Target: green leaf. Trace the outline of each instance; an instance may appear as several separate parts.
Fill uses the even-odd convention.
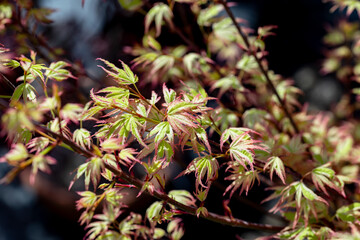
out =
[[[161,32],[161,27],[163,23],[164,20],[170,25],[172,26],[172,20],[173,14],[169,6],[163,3],[156,3],[149,11],[146,15],[145,18],[145,32],[147,33],[152,22],[155,21],[156,32],[156,36],[159,36]]]
[[[77,205],[77,210],[84,208],[87,209],[93,208],[92,207],[95,203],[97,199],[97,195],[93,192],[89,191],[84,191],[82,192],[77,192],[81,197],[77,202],[76,207]]]
[[[232,21],[228,16],[220,21],[213,24],[213,31],[216,37],[224,41],[228,41],[233,42],[235,41],[240,42],[239,40],[239,36],[237,33],[236,27],[234,25]],[[242,47],[245,48],[246,46],[242,44]]]
[[[9,60],[2,65],[7,66],[13,68],[13,69],[19,67],[20,65],[20,63],[18,61],[14,60],[10,59],[12,60]]]
[[[44,76],[42,70],[46,69],[46,67],[42,64],[33,64],[31,65],[30,66],[29,70],[31,74],[34,78],[34,80],[37,76],[38,77],[44,82]]]
[[[184,66],[188,73],[193,74],[200,74],[201,72],[201,66],[205,65],[206,63],[206,61],[200,54],[196,53],[188,53],[188,54],[184,56],[183,60]]]
[[[176,97],[176,92],[172,89],[169,90],[164,83],[163,88],[163,93],[165,102],[169,104],[170,103],[174,101]]]
[[[242,70],[246,72],[252,72],[256,70],[258,70],[258,65],[254,57],[255,56],[249,55],[243,55],[242,59],[239,60],[236,65],[236,68]]]
[[[223,145],[229,138],[234,141],[235,140],[240,136],[247,134],[244,136],[244,140],[246,140],[250,139],[250,135],[249,135],[246,133],[255,132],[250,129],[246,128],[238,128],[232,127],[227,129],[223,132],[223,133],[220,140],[220,147],[222,148]]]
[[[90,148],[91,142],[91,136],[90,132],[86,129],[82,128],[78,129],[76,129],[73,134],[73,141],[85,149]]]
[[[131,11],[135,11],[140,8],[143,4],[143,1],[139,0],[118,0],[118,1],[122,8],[124,8],[126,10]]]
[[[16,87],[14,91],[10,100],[11,102],[18,101],[23,94],[24,89],[25,87],[25,83],[22,83]]]
[[[276,156],[272,156],[274,157],[270,157],[264,167],[264,170],[268,168],[270,169],[270,179],[272,180],[273,175],[274,171],[275,171],[278,176],[285,185],[286,174],[285,172],[285,168],[282,160],[278,157]]]
[[[229,176],[224,179],[228,180],[232,180],[233,181],[226,189],[224,194],[231,190],[230,195],[231,198],[233,194],[237,189],[239,189],[241,185],[240,194],[241,194],[244,190],[247,196],[248,192],[252,187],[256,180],[260,183],[259,175],[257,171],[253,170],[245,171],[241,167],[237,166],[240,164],[230,164],[229,167],[232,167],[234,171],[231,172],[235,172]]]
[[[23,97],[24,101],[27,101],[36,102],[36,91],[34,87],[30,84],[29,83],[25,83],[23,90]]]
[[[240,83],[239,79],[235,76],[234,75],[230,75],[225,77],[224,77],[216,81],[214,85],[212,87],[213,89],[220,88],[219,95],[220,96],[224,94],[227,91],[231,89],[233,89],[237,91],[243,91],[244,89],[244,88]]]
[[[63,61],[57,61],[59,62],[54,62],[50,64],[49,68],[45,71],[45,75],[50,79],[56,80],[57,81],[61,81],[65,80],[70,77],[74,78],[70,72],[71,71],[69,71],[63,68],[70,66],[71,65]]]
[[[85,111],[82,115],[80,119],[81,120],[89,120],[93,117],[92,116],[96,114],[104,109],[102,106],[95,106]]]
[[[177,201],[185,205],[190,206],[195,206],[195,202],[196,200],[194,198],[188,191],[184,190],[173,190],[168,193],[168,195],[171,199],[172,198]]]
[[[223,9],[223,6],[219,4],[217,4],[204,9],[200,11],[197,21],[200,26],[211,26],[211,25],[215,20],[215,16],[216,18]]]
[[[150,72],[150,75],[152,75],[159,71],[161,69],[165,71],[170,71],[173,67],[175,62],[175,58],[172,56],[166,55],[162,55],[158,57],[153,61],[152,66],[153,66]]]
[[[336,212],[336,217],[340,219],[345,222],[354,222],[359,220],[360,212],[360,204],[359,202],[355,202],[355,203],[339,208]]]
[[[0,158],[0,162],[3,162],[5,159],[8,163],[12,164],[15,164],[28,158],[29,155],[27,150],[25,146],[23,144],[19,143],[15,144],[17,145],[13,145],[12,149],[2,157]]]
[[[257,123],[262,124],[264,121],[265,117],[268,113],[264,110],[259,109],[255,108],[251,108],[253,109],[246,110],[243,115],[244,124],[245,126],[253,129]]]
[[[135,84],[138,80],[138,78],[124,62],[121,62],[124,70],[121,69],[117,67],[113,64],[103,59],[99,58],[96,60],[99,60],[105,63],[111,70],[112,71],[108,70],[101,66],[98,67],[100,67],[114,79],[118,84],[122,85],[126,85]]]
[[[157,150],[157,154],[158,158],[163,158],[165,154],[167,160],[170,161],[174,154],[174,152],[171,145],[167,142],[163,140],[163,142],[162,140],[158,146]]]
[[[353,148],[353,139],[352,137],[348,137],[342,141],[339,141],[339,142],[336,147],[336,151],[335,156],[334,155],[335,160],[339,160],[343,158],[348,156],[350,152]]]
[[[161,217],[161,212],[163,208],[163,203],[158,201],[156,201],[150,205],[146,211],[146,216],[150,222],[156,222],[161,220],[162,216]]]
[[[166,233],[163,229],[159,228],[155,228],[154,231],[154,233],[153,238],[155,239],[159,239],[163,237],[164,237],[165,233]]]
[[[176,113],[183,111],[187,111],[193,109],[195,109],[200,104],[189,102],[175,101],[168,105],[167,111],[168,115],[174,115]]]
[[[196,158],[192,161],[184,172],[186,174],[188,174],[195,171],[197,189],[201,186],[205,188],[210,187],[206,185],[208,185],[218,177],[219,164],[217,160],[217,159],[210,155],[206,155],[208,156],[201,156]],[[205,182],[202,181],[205,179]]]

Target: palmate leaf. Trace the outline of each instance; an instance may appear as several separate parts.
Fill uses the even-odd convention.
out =
[[[197,158],[194,159],[183,173],[184,174],[188,174],[192,172],[195,172],[197,190],[201,186],[205,188],[207,188],[210,183],[211,182],[216,179],[217,179],[218,175],[219,164],[216,158],[215,158],[210,155],[205,155],[207,156],[201,156]]]
[[[165,135],[170,142],[171,143],[173,143],[174,139],[174,133],[172,127],[171,127],[169,122],[165,121],[164,121],[155,126],[150,132],[148,136],[149,137],[151,137],[155,135],[154,141],[155,141],[156,146],[158,145],[160,141],[162,141],[165,137]]]
[[[33,159],[32,164],[32,172],[30,176],[30,182],[34,184],[35,178],[39,170],[46,173],[50,173],[50,169],[49,165],[53,165],[57,162],[56,161],[54,158],[40,153],[40,154],[35,155],[32,159]],[[46,150],[47,149],[43,150],[46,151]],[[50,148],[52,147],[47,147]]]
[[[231,190],[230,195],[231,198],[233,194],[237,189],[241,188],[240,189],[240,194],[245,190],[246,195],[247,195],[249,190],[251,189],[256,180],[260,183],[259,175],[257,171],[253,170],[249,171],[243,171],[236,173],[233,174],[225,178],[227,180],[233,180],[233,181],[226,189],[224,193],[224,195],[229,191]]]
[[[64,105],[60,111],[60,116],[65,120],[70,120],[75,123],[78,123],[79,119],[80,119],[82,114],[84,110],[82,106],[80,104],[68,103],[65,106]]]
[[[334,180],[335,175],[335,171],[327,167],[327,165],[323,165],[312,170],[311,174],[313,183],[317,189],[323,191],[326,195],[330,196],[329,195],[325,187],[326,186],[331,188],[337,191],[342,195],[342,191],[335,184]]]
[[[185,133],[185,132],[181,135],[180,136],[180,145],[183,149],[185,145],[189,145],[191,144],[192,148],[196,153],[200,154],[200,152],[204,150],[201,149],[205,147],[202,146],[203,143],[205,145],[209,153],[212,153],[211,149],[206,131],[200,125],[199,127],[193,128],[188,128],[188,131],[190,134]],[[190,144],[188,142],[190,139]]]
[[[286,177],[285,168],[283,162],[280,158],[276,156],[271,156],[267,161],[267,162],[264,167],[264,172],[268,167],[270,170],[270,178],[272,181],[274,170],[278,176],[285,185],[285,182]]]
[[[159,36],[161,32],[161,26],[164,20],[171,26],[173,25],[172,20],[173,14],[169,6],[163,3],[157,3],[152,7],[146,15],[145,20],[145,32],[147,33],[152,22],[155,21],[156,32],[156,36]]]
[[[213,89],[219,88],[219,96],[221,96],[227,91],[231,89],[234,89],[238,91],[243,91],[244,89],[239,80],[236,76],[232,75],[230,75],[225,77],[224,77],[216,81],[212,88]]]
[[[108,70],[101,66],[98,67],[100,67],[114,79],[118,84],[122,85],[126,85],[135,84],[138,80],[138,78],[124,62],[121,62],[123,67],[123,69],[121,69],[117,67],[113,64],[103,59],[99,58],[96,60],[99,60],[105,63],[111,70],[112,71]]]
[[[109,96],[104,97],[97,95],[94,94],[93,89],[91,89],[90,94],[91,97],[95,104],[96,105],[101,106],[104,108],[111,108],[109,109],[116,107],[116,106],[120,108],[125,109],[127,108],[129,103],[128,100],[128,96],[124,95],[123,96],[122,98],[114,97],[115,96],[107,97]]]
[[[331,11],[334,11],[339,8],[341,10],[347,8],[347,12],[346,10],[347,15],[349,15],[354,11],[356,11],[359,16],[360,14],[360,2],[357,0],[327,0],[327,2],[331,1],[334,5],[331,9]]]
[[[119,87],[111,86],[100,90],[98,93],[107,93],[106,96],[107,98],[122,99],[127,102],[129,102],[128,101],[130,94],[129,90]],[[126,103],[125,105],[127,105]]]
[[[244,134],[245,132],[246,134],[247,135],[243,138],[247,140],[250,139],[250,135],[248,133],[252,132],[253,133],[257,133],[247,128],[241,128],[231,127],[227,129],[223,132],[223,133],[220,140],[220,144],[221,150],[224,144],[224,143],[230,139],[233,141],[239,137],[239,136]]]
[[[181,223],[181,219],[180,218],[176,218],[174,219],[168,223],[167,230],[171,237],[171,239],[175,240],[179,240],[183,237],[184,233],[184,230],[182,224],[179,223]]]
[[[145,147],[147,147],[147,146],[144,142],[140,133],[139,128],[142,128],[143,126],[143,121],[140,119],[131,114],[123,114],[120,119],[119,124],[120,129],[118,134],[119,134],[120,137],[128,137],[128,133],[131,132],[138,141],[139,143]]]
[[[21,143],[16,143],[18,144],[13,144],[11,150],[2,157],[0,158],[0,162],[7,162],[12,165],[15,165],[22,161],[27,159],[29,155],[29,154],[26,147]]]
[[[81,176],[85,174],[85,187],[88,191],[89,187],[91,181],[95,190],[96,188],[98,183],[99,183],[101,175],[102,169],[103,171],[104,164],[102,159],[98,157],[91,157],[88,162],[82,164],[78,167],[77,172],[74,178],[71,182],[69,188],[70,189],[76,180],[80,178]]]
[[[175,100],[176,98],[176,92],[172,89],[168,89],[165,84],[164,82],[163,87],[163,93],[164,99],[167,104],[169,104]]]
[[[67,79],[68,78],[75,78],[70,72],[70,71],[64,68],[69,66],[71,65],[63,61],[57,61],[59,62],[54,62],[50,64],[49,68],[46,69],[45,74],[49,79],[52,79],[58,81],[62,81]]]
[[[102,111],[103,109],[104,111],[104,107],[102,106],[94,106],[90,108],[83,112],[79,120],[89,120],[93,118],[91,117],[98,113]]]
[[[197,128],[198,126],[199,125],[195,122],[196,120],[196,118],[192,115],[188,113],[184,112],[185,113],[182,113],[170,115],[167,116],[167,119],[174,132],[175,132],[180,135],[184,134],[182,133],[190,134],[188,128]]]
[[[34,152],[39,153],[41,151],[49,145],[50,141],[48,138],[42,137],[36,137],[29,141],[29,143],[25,146],[31,151],[29,152]]]
[[[339,208],[336,212],[336,217],[340,219],[345,222],[355,222],[359,223],[360,215],[360,204],[359,202],[355,202],[355,203]]]
[[[168,196],[173,199],[185,205],[190,206],[196,206],[195,203],[196,200],[195,199],[188,191],[184,190],[173,190],[168,193]]]
[[[213,24],[213,32],[216,37],[226,42],[229,41],[236,41],[240,39],[236,33],[236,28],[232,21],[229,17],[227,17]],[[244,48],[246,47],[242,45],[244,44],[240,44],[243,46],[240,46]]]
[[[270,211],[272,212],[276,212],[282,208],[288,208],[293,203],[296,210],[295,215],[293,221],[293,229],[296,226],[301,216],[302,216],[306,225],[308,224],[310,212],[317,218],[317,209],[321,209],[315,204],[323,204],[328,205],[327,201],[317,195],[301,181],[297,181],[292,183],[283,189],[280,194],[281,196],[280,200],[277,203]]]
[[[158,201],[152,203],[148,208],[146,212],[146,216],[150,222],[157,222],[162,220],[162,213],[161,213],[163,209],[164,205],[162,202]]]
[[[236,161],[242,165],[245,169],[247,169],[247,165],[249,165],[252,171],[254,168],[253,164],[254,158],[254,149],[266,151],[263,147],[255,144],[260,142],[260,141],[249,139],[247,139],[249,135],[246,133],[244,133],[241,135],[230,144],[229,152],[231,159]]]
[[[217,4],[205,9],[201,10],[197,20],[197,23],[201,26],[211,26],[213,22],[214,23],[216,19],[215,19],[223,9],[223,7],[221,4]]]
[[[168,115],[173,115],[179,112],[186,111],[190,111],[197,108],[199,106],[203,104],[201,103],[197,103],[181,101],[174,101],[168,105],[167,112]]]
[[[96,201],[97,201],[98,197],[94,192],[90,191],[84,191],[82,192],[76,192],[82,197],[76,202],[76,206],[77,210],[84,209],[82,208],[88,209],[92,208]]]

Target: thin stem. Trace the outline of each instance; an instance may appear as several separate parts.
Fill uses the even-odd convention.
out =
[[[8,85],[13,89],[15,89],[16,88],[12,82],[3,74],[0,72],[0,74]]]
[[[238,23],[236,21],[235,17],[225,1],[227,0],[219,0],[224,7],[225,10],[235,26],[239,34],[244,42],[249,54],[253,56],[256,61],[258,66],[260,70],[264,76],[273,93],[274,93],[282,108],[285,114],[286,115],[295,131],[296,134],[300,134],[300,131],[291,114],[287,107],[285,102],[280,96],[275,86],[269,76],[268,72],[265,68],[261,61],[254,50],[253,50],[251,45],[246,34],[242,31],[242,29]],[[314,157],[309,147],[306,147],[307,151],[309,154],[311,159],[314,161]],[[306,143],[304,136],[302,134],[301,139],[303,143]]]
[[[268,72],[263,65],[261,61],[254,50],[253,51],[247,36],[246,35],[242,30],[239,24],[237,24],[236,20],[232,12],[228,6],[225,0],[219,0],[219,2],[223,5],[225,10],[231,19],[236,28],[238,32],[245,44],[246,48],[247,48],[249,53],[253,56],[257,63],[260,70],[264,76],[268,84],[275,95],[277,99],[281,105],[292,126],[297,134],[301,133],[300,132],[299,129],[292,116],[287,108],[285,103],[283,99],[282,99],[277,91],[275,86],[269,76]]]
[[[0,95],[0,98],[10,99],[11,97],[12,96],[6,95]]]
[[[149,105],[153,107],[156,111],[164,116],[166,115],[158,109],[155,105],[150,103],[140,92],[136,85],[137,84],[133,84],[134,87],[136,92],[136,96],[147,103]],[[128,89],[132,90],[131,88]]]

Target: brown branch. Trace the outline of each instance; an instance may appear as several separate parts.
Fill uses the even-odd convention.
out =
[[[284,228],[280,226],[275,226],[267,224],[261,224],[249,222],[243,220],[220,215],[215,213],[209,212],[208,215],[201,214],[200,216],[205,219],[225,225],[236,227],[241,227],[251,229],[261,230],[274,232],[279,231]],[[80,147],[76,143],[69,139],[44,127],[37,123],[35,123],[37,129],[52,135],[56,137],[64,143],[68,145],[76,152],[88,158],[96,156],[95,154],[87,150]],[[158,190],[155,190],[152,192],[147,191],[147,193],[154,197],[158,199],[166,202],[175,206],[179,209],[187,213],[195,216],[198,208],[185,205],[171,198],[165,193]],[[135,186],[138,189],[142,189],[144,182],[104,162],[105,167],[119,177],[128,183]]]
[[[285,102],[280,96],[275,86],[269,76],[268,72],[265,68],[258,56],[257,57],[256,53],[252,48],[247,36],[242,30],[240,26],[237,22],[231,10],[228,6],[226,2],[226,0],[219,0],[219,2],[223,5],[225,10],[235,26],[239,34],[244,42],[249,54],[253,56],[256,61],[258,66],[260,70],[264,76],[268,84],[275,95],[281,106],[285,114],[286,115],[295,131],[296,134],[300,134],[300,131],[292,116],[287,107]],[[309,154],[311,159],[314,161],[314,157],[309,147],[307,147],[307,151]],[[301,136],[302,143],[306,143],[304,136]]]
[[[256,52],[251,49],[251,46],[247,36],[246,35],[243,31],[239,24],[237,22],[232,12],[228,6],[225,0],[219,0],[219,2],[223,5],[225,10],[235,26],[239,34],[244,42],[246,47],[248,50],[249,54],[251,54],[255,59],[257,63],[260,70],[264,76],[268,84],[275,95],[277,99],[281,105],[284,111],[295,131],[298,135],[300,133],[299,129],[292,116],[287,108],[284,100],[282,99],[277,91],[275,86],[270,78],[267,70],[266,70],[258,56],[257,57]]]

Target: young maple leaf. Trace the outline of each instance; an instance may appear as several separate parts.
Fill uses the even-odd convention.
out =
[[[231,175],[225,178],[225,180],[233,180],[233,181],[226,189],[224,193],[224,196],[231,188],[230,197],[231,198],[234,192],[241,187],[239,195],[245,190],[247,196],[248,192],[252,187],[256,180],[257,180],[260,185],[260,181],[258,172],[254,170],[250,170],[252,171],[243,171],[234,173]]]
[[[273,157],[270,157],[264,167],[264,172],[268,167],[270,170],[270,179],[271,181],[273,176],[274,170],[278,176],[285,185],[285,182],[286,176],[284,164],[280,158],[276,156],[271,156]]]
[[[266,151],[263,147],[256,144],[262,141],[251,139],[249,132],[257,133],[247,128],[229,128],[223,133],[221,137],[220,144],[221,150],[225,142],[231,137],[232,141],[227,152],[229,153],[232,160],[236,161],[240,164],[246,169],[248,164],[252,170],[254,170],[253,162],[254,160],[254,150],[256,149]]]
[[[196,180],[196,186],[198,190],[200,185],[201,186],[205,188],[208,188],[210,182],[216,179],[218,176],[219,163],[218,162],[215,158],[210,155],[206,155],[208,156],[201,156],[197,158],[196,158],[192,161],[184,172],[179,175],[186,174],[188,174],[192,172],[195,172]],[[205,178],[205,182],[203,181]]]
[[[156,3],[153,8],[150,9],[145,18],[145,32],[147,33],[151,24],[154,20],[155,24],[156,30],[156,36],[159,36],[161,32],[161,26],[164,20],[165,20],[170,27],[173,28],[173,25],[172,20],[173,14],[169,6],[163,3]]]

